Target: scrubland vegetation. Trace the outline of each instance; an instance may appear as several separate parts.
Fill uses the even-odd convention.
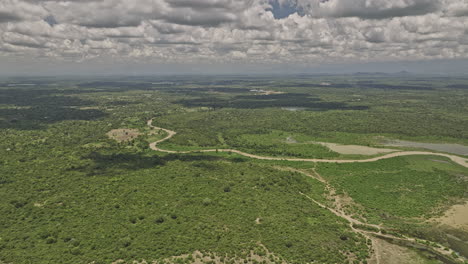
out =
[[[181,150],[212,148],[230,148],[267,156],[317,158],[360,158],[355,156],[339,154],[313,142],[324,142],[376,146],[383,137],[424,141],[468,144],[468,91],[461,80],[433,79],[422,81],[345,77],[336,76],[289,80],[252,78],[248,79],[171,79],[131,81],[83,80],[49,80],[30,87],[10,87],[15,80],[5,80],[0,85],[0,247],[0,263],[110,263],[117,260],[161,260],[198,251],[224,257],[226,262],[247,258],[251,250],[262,255],[265,248],[280,260],[290,263],[366,263],[372,251],[370,241],[352,230],[346,221],[307,199],[302,193],[321,201],[327,201],[324,183],[293,171],[279,170],[276,166],[303,168],[313,168],[339,192],[348,194],[359,206],[359,212],[369,223],[382,224],[385,231],[428,239],[450,247],[446,233],[467,240],[463,233],[428,224],[426,220],[441,213],[445,207],[467,198],[468,170],[439,157],[425,156],[401,157],[361,164],[320,164],[279,161],[261,161],[224,153],[165,154],[149,150],[148,144],[165,136],[149,129],[145,122],[153,117],[155,125],[177,131],[176,136],[160,145],[166,149]],[[123,128],[140,130],[139,138],[119,142],[108,137],[106,132]],[[260,95],[254,89],[283,92],[282,94]],[[321,87],[323,80],[332,82],[331,86]],[[298,111],[284,110],[290,107],[300,107]]]

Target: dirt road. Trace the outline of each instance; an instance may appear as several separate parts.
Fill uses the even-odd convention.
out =
[[[376,264],[380,264],[381,262],[382,249],[374,247],[376,243],[377,239],[387,239],[395,242],[400,241],[406,242],[409,245],[424,249],[437,255],[440,259],[447,260],[443,263],[464,263],[465,257],[454,261],[451,257],[456,253],[453,249],[445,248],[441,246],[433,246],[434,244],[438,244],[427,240],[414,238],[406,236],[395,236],[391,234],[383,233],[384,227],[380,225],[371,224],[357,220],[343,210],[341,210],[342,206],[339,205],[341,199],[334,199],[334,208],[325,205],[305,194],[300,192],[300,194],[304,196],[322,208],[326,209],[335,215],[346,220],[349,224],[349,226],[353,231],[362,235],[366,238],[372,240],[374,249],[374,253],[370,256],[369,263]],[[300,173],[308,177],[311,177],[325,183],[329,192],[334,191],[325,179],[315,172],[311,174],[305,171],[292,168],[277,168],[277,169],[293,171]],[[372,231],[373,229],[380,231]]]
[[[167,136],[161,139],[151,143],[149,145],[152,150],[168,153],[176,153],[181,154],[215,152],[227,152],[236,153],[243,156],[263,160],[279,160],[294,161],[313,162],[338,163],[371,162],[400,156],[417,155],[431,155],[447,157],[457,164],[468,168],[468,159],[453,155],[441,153],[418,151],[406,151],[396,152],[373,158],[360,160],[340,160],[318,159],[283,158],[261,156],[247,153],[233,149],[211,149],[203,150],[181,151],[175,151],[162,149],[157,146],[160,143],[170,139],[178,133],[168,129],[157,127],[152,125],[152,119],[147,122],[148,126],[156,130],[161,130],[167,133]],[[392,235],[362,229],[356,227],[356,225],[365,226],[369,228],[374,228],[381,229],[382,226],[362,222],[352,217],[340,209],[340,205],[336,208],[331,208],[319,202],[305,194],[300,193],[319,206],[328,210],[337,216],[346,220],[352,230],[365,236],[366,238],[371,239],[371,236],[409,242],[424,248],[442,257],[447,257],[448,260],[454,251],[451,249],[443,249],[438,247],[426,246],[430,242],[408,237],[396,237]],[[306,176],[313,177],[322,182],[328,185],[328,183],[319,175],[313,175],[291,168],[288,169],[293,170],[306,175]],[[379,257],[377,252],[375,257],[375,263],[379,263]],[[457,260],[452,263],[459,263]]]
[[[152,128],[157,130],[161,130],[167,133],[166,137],[157,141],[153,142],[149,145],[152,150],[168,153],[175,153],[184,154],[193,153],[222,152],[235,153],[246,157],[258,159],[263,160],[294,161],[324,163],[357,163],[372,162],[380,160],[385,159],[402,156],[419,155],[425,155],[440,156],[448,158],[454,162],[464,167],[468,168],[468,159],[453,155],[442,153],[431,152],[425,151],[404,151],[396,152],[368,159],[350,160],[317,159],[289,158],[270,157],[251,154],[237,150],[233,149],[209,149],[203,150],[181,151],[174,151],[162,149],[157,146],[160,143],[170,139],[178,133],[168,129],[157,127],[152,125],[153,119],[147,121],[147,125]]]

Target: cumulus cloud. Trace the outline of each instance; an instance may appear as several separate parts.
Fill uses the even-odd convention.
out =
[[[313,16],[320,17],[358,17],[366,19],[383,19],[395,17],[412,16],[424,15],[430,13],[435,12],[440,9],[441,4],[439,1],[431,0],[395,0],[391,1],[385,0],[356,0],[352,1],[344,0],[297,0],[297,5],[303,9],[307,13]]]
[[[5,22],[20,21],[21,19],[21,17],[17,14],[10,12],[4,11],[0,11],[0,23]]]
[[[464,58],[468,55],[467,17],[468,5],[465,0],[288,0],[95,0],[80,1],[59,0],[0,0],[0,56],[21,57],[33,59],[39,57],[54,60],[84,61],[94,58],[102,58],[108,60],[150,60],[161,62],[203,61],[207,62],[314,63],[344,61],[416,60],[430,58]],[[290,14],[277,20],[273,14],[273,8],[287,4]]]
[[[0,23],[11,22],[26,20],[34,20],[39,19],[47,14],[47,12],[42,6],[33,4],[32,3],[24,2],[17,0],[0,0]]]
[[[449,16],[468,16],[468,2],[463,0],[446,0],[444,3],[444,12]]]

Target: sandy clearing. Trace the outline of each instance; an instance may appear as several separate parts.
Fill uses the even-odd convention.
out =
[[[353,155],[351,154],[362,155],[373,155],[393,152],[400,151],[396,149],[376,148],[356,145],[343,145],[334,143],[320,142],[316,142],[316,143],[324,146],[335,152],[342,154],[348,154]]]
[[[184,154],[193,153],[221,152],[234,153],[247,157],[263,160],[293,161],[323,163],[359,163],[372,162],[384,159],[392,158],[401,156],[420,155],[425,155],[440,156],[445,157],[450,159],[454,162],[464,167],[468,167],[468,158],[464,158],[457,156],[448,154],[425,151],[407,151],[395,152],[391,153],[381,156],[368,159],[352,160],[342,160],[320,159],[285,158],[269,157],[256,155],[243,152],[238,150],[230,149],[213,149],[203,150],[181,151],[174,151],[162,149],[156,145],[167,140],[171,138],[178,133],[171,130],[153,126],[152,124],[153,120],[148,120],[147,125],[154,129],[166,131],[167,135],[166,137],[157,141],[150,143],[149,147],[153,150],[168,153]]]
[[[463,204],[454,205],[449,209],[445,212],[444,216],[434,219],[433,220],[442,224],[444,224],[455,228],[460,229],[467,231],[468,231],[468,201]]]
[[[136,138],[142,134],[136,129],[115,129],[113,130],[112,130],[107,133],[108,137],[115,140],[119,142],[122,142],[129,141]]]

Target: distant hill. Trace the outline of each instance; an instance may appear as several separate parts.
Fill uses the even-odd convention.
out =
[[[406,76],[414,74],[412,73],[404,70],[402,71],[397,72],[393,73],[377,72],[358,72],[352,74],[355,76]]]

